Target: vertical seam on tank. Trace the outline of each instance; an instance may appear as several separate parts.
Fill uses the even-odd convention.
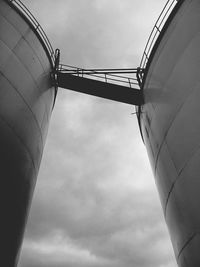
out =
[[[40,91],[40,87],[38,85],[37,80],[33,77],[31,72],[30,71],[26,66],[23,61],[21,61],[19,57],[18,58],[17,54],[14,53],[14,54],[18,60],[19,60],[22,65],[26,70],[29,74],[35,83],[36,84],[36,88]],[[41,62],[33,49],[29,44],[24,37],[25,36],[22,36],[15,46],[11,51],[15,52],[14,51],[14,50],[18,45],[21,39],[22,41],[22,38],[25,42],[26,40],[26,42],[31,49],[38,59],[39,63],[41,66],[44,72],[42,73],[47,74],[48,74],[42,65]],[[45,112],[47,112],[46,102],[45,105]],[[39,121],[38,123],[38,124],[40,128]],[[8,48],[10,49],[9,46]],[[53,104],[52,107],[53,109]],[[36,119],[37,121],[37,118]]]
[[[46,70],[42,63],[42,61],[41,61],[39,56],[38,55],[35,50],[26,39],[25,37],[28,32],[29,28],[22,36],[22,40],[23,38],[24,40],[28,45],[30,47],[34,54],[37,58],[40,63],[41,66],[45,73],[46,73]]]
[[[176,179],[173,183],[168,194],[167,200],[166,201],[164,213],[166,218],[166,213],[167,207],[169,200],[169,198],[174,188],[176,183],[179,179],[181,175],[181,174],[190,162],[191,160],[200,149],[200,146],[198,146],[198,147],[192,155],[188,161],[187,159],[187,161],[178,173],[178,175]]]
[[[0,115],[0,119],[6,124],[4,125],[8,125],[6,126],[10,128],[10,129],[18,139],[19,141],[23,146],[29,155],[30,158],[34,168],[35,172],[36,173],[37,173],[37,169],[33,159],[31,154],[28,148],[17,133],[16,132],[12,126]]]
[[[34,50],[33,49],[26,40],[23,35],[22,37],[21,35],[21,37],[13,48],[14,49],[11,49],[8,47],[10,50],[14,52],[17,47],[19,44],[21,40],[22,40],[26,41],[26,42],[36,56],[45,74],[46,73],[47,73],[43,66],[42,67],[41,61],[40,61],[38,56],[36,55]],[[14,53],[14,54],[16,57],[27,71],[35,82],[36,82],[36,86],[39,90],[40,88],[38,86],[37,82],[34,77],[33,77],[31,73],[24,63],[24,62],[20,60],[21,59],[17,56],[18,55]]]
[[[190,157],[185,163],[181,169],[180,168],[179,175],[180,175],[190,162],[193,157],[197,154],[200,149],[200,146],[198,146],[196,150],[195,148],[194,150]]]
[[[175,180],[170,188],[170,190],[167,197],[165,204],[164,213],[164,214],[166,218],[166,213],[167,207],[169,200],[171,194],[176,184],[176,183],[179,179],[181,174],[186,167],[190,162],[192,158],[193,158],[196,153],[198,153],[198,152],[200,148],[200,146],[198,146],[197,149],[194,149],[193,152],[190,157],[184,164],[180,170],[178,171],[177,172],[177,176]],[[177,111],[176,115],[178,114],[184,105],[188,100],[193,93],[196,89],[196,87],[195,85],[191,91],[191,94],[187,97],[180,107],[181,108]],[[178,170],[177,169],[175,165],[173,159],[172,161],[174,166],[176,170]],[[166,135],[164,138],[164,142],[166,139]],[[174,116],[174,120],[176,117],[177,116]],[[200,84],[200,82],[198,83],[196,84]],[[170,130],[168,129],[172,126],[170,125],[171,126],[167,129]],[[158,157],[160,156],[158,155],[157,155]],[[167,141],[166,144],[167,146]],[[159,151],[160,153],[160,150]]]
[[[42,33],[41,35],[35,27],[34,24],[29,18],[21,9],[16,6],[18,5],[12,4],[13,0],[7,0],[9,5],[13,9],[17,12],[20,17],[28,24],[36,35],[43,47],[46,53],[49,60],[51,66],[53,67],[54,65],[54,61],[53,56],[54,54],[53,49],[49,40],[46,34],[42,28],[44,35],[46,35],[46,41],[43,39],[45,39]],[[31,12],[29,11],[31,15],[32,16],[33,16]],[[38,24],[39,26],[39,22],[37,22]],[[51,47],[48,47],[49,46]]]
[[[37,83],[35,79],[31,74],[31,73],[26,67],[23,63],[22,61],[20,61],[20,60],[16,54],[14,54],[17,59],[18,59],[22,65],[27,71],[35,82],[36,83],[36,87],[39,91],[41,89],[39,88]],[[11,51],[13,51],[16,47],[20,41],[23,37],[21,37],[14,47],[12,48],[14,49],[10,49],[10,47],[8,47],[6,43],[2,40],[1,39],[2,44],[3,42],[7,48]],[[45,111],[47,112],[46,106],[46,102],[45,105]],[[43,67],[41,68],[45,71]],[[0,69],[0,73],[3,73],[1,71]],[[39,128],[40,126],[38,122]]]
[[[15,46],[14,45],[13,49],[11,49],[7,46],[12,52],[17,46],[22,39],[26,42],[29,47],[30,47],[34,54],[37,58],[44,72],[44,73],[48,73],[47,72],[41,61],[39,56],[38,55],[35,50],[26,39],[25,37],[28,32],[30,28],[26,29],[28,30],[22,34],[23,33],[19,32],[18,28],[16,28],[14,24],[10,21],[7,20],[7,16],[6,18],[3,14],[1,14],[10,25],[12,25],[13,28],[19,33],[21,37],[20,38],[17,42]],[[6,45],[7,45],[2,39],[1,41]],[[35,33],[33,30],[31,31]],[[24,64],[22,65],[26,67]],[[35,80],[34,77],[33,79]],[[39,88],[38,85],[37,87]],[[36,36],[37,38],[37,35]]]
[[[185,99],[180,105],[176,112],[174,117],[172,119],[165,133],[162,141],[160,146],[158,150],[157,157],[156,155],[155,171],[156,171],[157,166],[158,158],[164,142],[166,139],[168,133],[171,128],[172,125],[178,114],[184,105],[188,100],[190,97],[192,93],[193,92],[194,92],[196,88],[195,85],[191,91],[191,94],[188,95]],[[177,171],[178,174],[180,171],[178,173],[178,171],[175,165],[174,165]]]
[[[35,115],[32,110],[28,103],[26,101],[22,94],[18,91],[18,90],[10,81],[0,70],[0,73],[10,84],[18,94],[21,98],[25,104],[26,105],[33,116],[34,120],[36,123],[38,130],[39,128],[40,137],[42,142],[42,146],[44,146],[44,143],[42,134],[41,129],[35,116]]]
[[[8,23],[20,34],[20,38],[17,42],[15,46],[12,50],[9,48],[11,51],[17,46],[21,39],[22,39],[26,42],[33,52],[37,58],[40,63],[41,66],[45,73],[46,71],[43,65],[42,66],[42,61],[41,61],[39,56],[37,54],[35,50],[32,46],[31,47],[29,43],[25,38],[25,37],[28,32],[30,28],[29,28],[22,34],[15,26],[12,22],[13,21],[8,21],[6,16],[5,16],[2,14],[1,14]],[[5,43],[2,39],[1,41]],[[35,33],[33,30],[31,31]]]
[[[178,255],[177,258],[179,259],[181,255],[184,250],[195,237],[198,233],[193,233],[188,239],[180,250]]]
[[[171,194],[171,192],[172,192],[174,187],[177,180],[176,178],[175,182],[173,182],[172,186],[171,186],[168,194],[167,197],[165,204],[164,211],[164,217],[166,218],[167,207],[168,205],[169,198]]]
[[[169,125],[169,126],[166,131],[160,146],[158,150],[158,153],[156,157],[154,172],[156,172],[158,157],[163,144],[166,137],[168,133],[168,132],[172,125],[177,115],[181,109],[184,104],[187,100],[189,96],[189,94],[181,104],[178,109],[177,108],[176,114],[173,118]],[[175,64],[171,70],[171,74],[173,71],[173,70],[177,64]],[[157,105],[155,108],[155,112],[156,114]],[[196,36],[196,35],[191,39],[192,41]],[[195,86],[192,90],[192,91],[195,90]],[[162,94],[164,93],[162,90]],[[189,44],[192,42],[190,40],[190,43]],[[200,31],[197,32],[200,33]],[[186,46],[187,48],[188,46],[188,45]],[[185,47],[185,49],[184,52],[186,49]],[[182,54],[184,54],[183,52]],[[180,57],[179,58],[180,60]]]
[[[166,131],[164,135],[163,139],[159,148],[158,151],[156,158],[155,168],[155,172],[156,172],[158,161],[158,157],[159,159],[160,152],[165,141],[168,133],[174,121],[177,116],[177,115],[181,109],[183,105],[185,102],[183,102],[178,109],[175,115],[172,119],[169,125],[169,126]],[[173,161],[172,161],[176,170],[177,170],[177,169]],[[178,171],[177,172],[178,174]]]
[[[40,43],[43,47],[43,50],[44,48],[46,54],[49,61],[51,70],[54,66],[54,61],[53,56],[54,54],[53,49],[47,36],[46,37],[51,47],[52,51],[50,52],[45,43],[42,37],[33,26],[32,24],[26,16],[18,9],[16,5],[11,6],[11,2],[9,2],[7,1],[9,0],[3,0],[9,3],[8,4],[10,8],[14,9],[18,14],[29,26],[35,34]],[[55,103],[57,95],[58,87],[54,85],[50,86],[53,88],[54,86],[54,97],[52,105],[51,110],[53,110]],[[40,62],[41,63],[39,56],[38,58]],[[47,71],[43,68],[45,72]],[[35,50],[32,47],[33,51]],[[13,25],[12,22],[11,25]],[[37,57],[37,54],[36,55]]]
[[[18,93],[26,104],[33,115],[34,119],[35,120],[37,125],[39,129],[40,134],[42,141],[43,146],[44,144],[44,142],[40,126],[35,115],[32,110],[28,103],[27,103],[25,99],[22,95],[17,89],[7,78],[0,70],[0,72],[7,80]],[[13,24],[9,21],[9,22],[18,33],[20,33],[21,37],[20,38],[12,49],[9,47],[7,45],[2,39],[1,41],[11,50],[9,51],[14,51],[14,50],[22,39],[25,40],[28,45],[37,57],[39,61],[41,66],[45,73],[45,70],[40,61],[38,56],[35,54],[35,50],[31,47],[24,37],[24,35],[23,35],[19,32],[17,28],[15,28]],[[30,72],[23,63],[17,56],[15,53],[16,58],[19,60],[22,65],[27,71],[35,82],[37,81],[33,77]],[[38,84],[36,82],[36,86],[39,90]],[[6,19],[4,20],[8,21],[5,16],[1,15]],[[46,107],[45,110],[46,112]]]
[[[156,157],[155,170],[154,169],[155,173],[156,173],[158,161],[159,156],[162,148],[164,144],[165,143],[168,148],[166,141],[165,141],[170,128],[171,128],[172,125],[177,116],[177,115],[181,109],[185,102],[185,100],[180,106],[177,111],[175,115],[171,121],[168,128],[167,129],[164,136],[160,146]],[[179,173],[175,164],[173,160],[171,160],[172,163],[176,171],[177,176],[176,180],[175,180],[170,188],[170,190],[167,196],[166,203],[165,201],[164,213],[165,219],[166,217],[166,212],[168,203],[171,193],[172,192],[176,182],[178,180],[179,174]]]
[[[23,19],[25,19],[25,22],[29,25],[29,29],[33,30],[32,31],[36,36],[46,53],[46,54],[50,65],[51,71],[54,66],[54,62],[52,60],[52,56],[50,55],[48,50],[46,46],[43,42],[40,35],[39,36],[37,30],[34,29],[36,28],[32,28],[32,24],[27,20],[26,15],[25,17],[23,13],[22,15],[20,11],[14,4],[13,8],[14,7],[19,16]],[[31,48],[38,59],[45,73],[47,73],[45,69],[42,64],[42,62],[38,56],[34,48],[30,46],[30,44],[24,37],[24,39]],[[54,87],[54,98],[52,106],[52,110],[53,110],[55,103],[57,94],[57,90],[58,90],[56,86],[51,86]],[[12,22],[8,22],[19,32],[23,38],[28,31],[28,30],[23,34],[21,34]],[[5,18],[6,18],[3,14],[1,15]],[[7,0],[3,0],[5,1]],[[10,7],[10,4],[9,5]]]
[[[32,24],[30,23],[29,22],[26,17],[23,16],[15,5],[10,6],[10,3],[7,4],[9,5],[12,11],[14,6],[14,9],[20,18],[24,21],[27,26],[28,24],[28,29],[26,30],[30,29],[33,31],[31,32],[35,32],[34,33],[42,46],[44,45],[42,44],[41,44],[40,40],[37,34],[37,30],[36,32],[35,28],[32,28]],[[25,35],[20,32],[19,31],[18,28],[15,27],[15,24],[12,23],[12,21],[8,21],[4,15],[5,14],[1,14],[13,27],[15,29],[20,33],[21,36],[23,36]],[[52,64],[48,57],[48,54],[47,57],[50,63],[50,65]],[[7,2],[9,1],[5,0],[3,1]]]

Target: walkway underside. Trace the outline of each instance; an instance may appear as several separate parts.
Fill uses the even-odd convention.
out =
[[[57,78],[58,86],[64,88],[75,91],[87,94],[104,98],[120,102],[139,106],[139,105],[143,104],[143,102],[142,91],[137,89],[131,88],[128,87],[115,84],[108,83],[96,80],[78,76],[66,73],[58,72],[57,74]]]

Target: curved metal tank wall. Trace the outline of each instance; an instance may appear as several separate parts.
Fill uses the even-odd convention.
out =
[[[0,0],[0,211],[1,215],[0,224],[0,249],[1,253],[0,262],[0,266],[7,266],[11,267],[16,266],[19,250],[21,244],[30,204],[42,155],[52,108],[55,94],[55,89],[52,87],[50,79],[51,63],[43,45],[29,23],[16,9],[9,5],[9,1]]]
[[[142,132],[147,148],[153,171],[154,172],[166,221],[169,229],[178,265],[182,267],[200,267],[200,261],[200,156],[200,56],[199,52],[200,44],[200,0],[184,0],[166,26],[163,34],[154,52],[149,64],[144,87],[145,104],[142,108],[141,119],[141,124]]]

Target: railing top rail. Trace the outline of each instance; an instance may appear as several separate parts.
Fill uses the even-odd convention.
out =
[[[167,19],[176,5],[178,1],[179,0],[168,0],[160,14],[153,28],[149,37],[146,45],[144,51],[140,64],[140,68],[143,69],[145,69],[150,56],[151,52],[156,41]]]
[[[55,60],[55,56],[53,48],[46,34],[41,26],[34,16],[29,10],[22,2],[23,1],[17,0],[5,0],[8,2],[12,4],[26,17],[33,27],[35,31],[36,31],[40,38],[43,43],[44,43],[46,50],[48,53],[53,65],[54,65]]]
[[[112,69],[105,68],[101,69],[85,69],[76,67],[69,65],[60,64],[58,70],[59,72],[63,72],[68,74],[86,78],[93,79],[106,82],[109,83],[113,83],[125,86],[131,87],[133,86],[139,89],[140,87],[138,81],[138,74],[141,70],[137,68],[133,68],[121,69],[120,68]]]

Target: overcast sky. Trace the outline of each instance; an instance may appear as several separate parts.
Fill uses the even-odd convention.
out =
[[[42,162],[34,195],[20,260],[19,267],[172,267],[176,266],[171,244],[161,209],[160,203],[145,148],[140,136],[136,117],[132,114],[134,107],[72,92],[60,88],[52,117]],[[153,25],[166,1],[166,0],[30,0],[23,0],[44,28],[54,48],[61,48],[61,61],[66,64],[89,68],[99,68],[138,67],[144,47]]]

